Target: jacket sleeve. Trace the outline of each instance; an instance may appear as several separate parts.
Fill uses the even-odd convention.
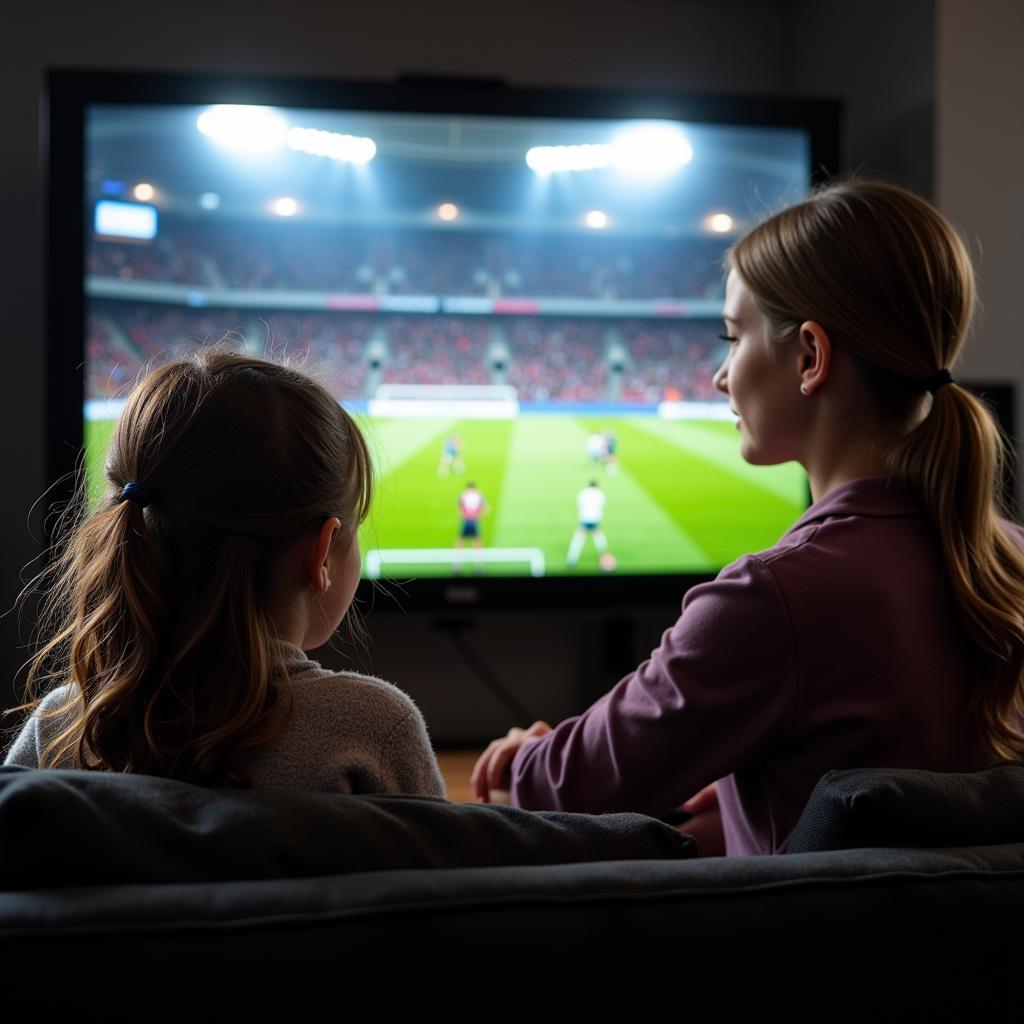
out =
[[[520,807],[598,813],[633,810],[661,817],[709,783],[752,764],[790,732],[796,704],[798,666],[793,633],[783,596],[769,566],[755,556],[747,556],[723,570],[714,581],[693,587],[684,598],[681,615],[649,658],[583,714],[563,721],[550,733],[518,750],[511,769],[512,801]]]

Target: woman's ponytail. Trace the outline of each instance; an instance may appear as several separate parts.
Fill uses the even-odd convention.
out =
[[[1004,760],[1024,757],[1024,687],[1024,556],[1007,535],[1000,521],[998,496],[1006,456],[1005,443],[989,412],[977,397],[952,384],[935,391],[930,412],[890,455],[890,472],[906,480],[917,493],[935,525],[943,550],[945,578],[963,624],[976,645],[975,685],[970,707],[993,750]]]

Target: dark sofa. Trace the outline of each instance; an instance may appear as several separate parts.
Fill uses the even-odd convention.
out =
[[[1024,766],[1007,766],[970,776],[909,772],[835,772],[819,783],[786,855],[730,859],[695,859],[694,843],[669,826],[639,815],[537,814],[428,799],[205,790],[161,779],[65,771],[0,768],[0,959],[8,990],[42,991],[53,1005],[81,1006],[82,986],[103,979],[119,994],[144,993],[157,1010],[212,1005],[266,1011],[330,997],[333,1013],[382,1005],[477,1016],[618,1016],[654,1010],[778,1014],[805,1019],[989,1015],[1017,1012],[1024,914]]]

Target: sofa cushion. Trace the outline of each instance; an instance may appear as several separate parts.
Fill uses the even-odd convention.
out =
[[[694,841],[668,825],[639,814],[586,815],[557,812],[528,812],[508,807],[451,803],[436,798],[380,795],[357,796],[299,791],[253,791],[208,789],[155,777],[69,770],[37,770],[8,766],[0,768],[0,887],[4,890],[113,883],[191,882],[302,877],[407,868],[437,868],[574,863],[592,861],[690,857],[696,853]]]
[[[818,782],[795,829],[788,848],[790,853],[873,847],[944,848],[979,846],[1024,842],[1024,764],[1005,764],[978,773],[939,773],[910,769],[859,769],[829,772]]]

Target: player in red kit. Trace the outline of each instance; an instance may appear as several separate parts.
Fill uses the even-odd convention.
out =
[[[486,502],[482,494],[473,482],[469,482],[461,494],[459,500],[459,508],[460,522],[459,535],[454,543],[459,550],[465,547],[467,541],[471,541],[473,548],[479,550],[482,546],[482,539],[480,531],[480,519],[488,510]],[[457,561],[455,568],[457,572],[462,568]]]

